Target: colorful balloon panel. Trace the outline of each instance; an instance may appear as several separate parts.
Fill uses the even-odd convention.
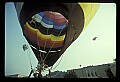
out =
[[[68,23],[68,21],[64,16],[59,13],[50,11],[43,11],[45,12],[41,12],[37,14],[32,17],[33,19],[35,16],[35,20],[40,23],[46,28],[51,28],[58,29],[59,30],[64,28],[67,27]]]
[[[33,43],[38,45],[39,46],[47,48],[52,48],[50,47],[55,48],[60,47],[63,45],[63,42],[65,38],[65,34],[61,36],[54,36],[53,34],[47,35],[43,34],[37,29],[35,29],[32,27],[27,23],[25,25],[25,31],[24,29],[25,34],[32,43],[33,41]],[[48,44],[45,44],[46,43]],[[53,47],[52,46],[53,44]]]

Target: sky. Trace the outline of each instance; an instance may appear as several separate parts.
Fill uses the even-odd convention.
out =
[[[76,69],[88,66],[93,65],[99,65],[103,64],[112,63],[114,58],[116,58],[116,4],[114,3],[100,3],[100,6],[97,12],[86,28],[80,35],[67,49],[53,66],[53,68],[56,67],[56,68],[50,71],[57,71],[55,70],[64,71],[72,69]],[[37,60],[33,52],[30,47],[28,50],[24,51],[22,47],[24,44],[28,44],[28,43],[23,35],[21,27],[18,20],[16,11],[13,3],[11,2],[9,2],[5,4],[5,76],[8,75],[16,74],[29,75],[30,69],[31,71],[30,64],[30,59],[31,61],[33,67],[34,69],[37,65]],[[96,40],[93,40],[94,37],[97,37]],[[29,57],[30,54],[30,58]],[[59,62],[59,66],[58,64]]]

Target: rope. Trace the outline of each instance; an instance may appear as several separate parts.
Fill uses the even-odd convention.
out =
[[[29,50],[27,50],[28,58],[29,56],[29,61],[31,69],[32,71],[33,68],[31,62],[30,51],[30,49],[28,47]],[[25,39],[24,40],[25,42]]]
[[[62,55],[60,60],[57,65],[53,68],[52,69],[52,70],[56,68],[60,63],[63,57],[63,55]],[[53,66],[52,65],[52,67],[53,67]]]
[[[46,58],[51,50],[55,43],[56,42],[54,42],[51,47],[44,59],[43,61],[45,61]],[[62,29],[58,35],[58,37],[61,33],[63,29]],[[54,20],[55,18],[55,11],[54,13]],[[50,22],[50,21],[49,20],[49,22]],[[54,22],[53,23],[54,25]]]
[[[29,57],[29,58],[31,69],[32,69],[31,59],[30,54],[30,50],[28,51]]]
[[[48,70],[45,69],[45,71],[53,70],[59,65],[63,57],[63,55],[62,55],[60,60],[57,65],[53,68],[52,69],[53,66],[50,67],[52,68],[48,68]],[[50,77],[54,77],[58,75],[61,71],[56,74]]]
[[[39,53],[40,51],[39,56],[41,59],[42,60],[43,60],[42,57],[40,50],[39,52],[40,48],[38,38],[38,34],[37,36],[37,42],[39,47],[38,51]]]
[[[56,68],[60,63],[63,57],[63,55],[62,55],[60,60],[57,65],[53,68],[52,67],[54,66],[51,66],[50,70],[52,70]],[[46,71],[48,71],[47,69]]]
[[[51,50],[55,43],[56,42],[54,42],[51,47],[46,56],[44,59],[44,62],[46,58]],[[72,12],[70,13],[70,17],[73,11],[74,6],[75,8],[75,4],[72,8]],[[60,35],[63,30],[63,28],[58,35],[57,37]],[[66,13],[66,12],[65,11],[65,13]]]
[[[44,60],[43,60],[43,63],[48,55],[55,43],[55,42],[52,45]],[[63,29],[60,31],[60,33],[58,34],[58,37],[61,33]],[[60,62],[58,64],[54,69],[59,65]],[[47,29],[47,34],[48,34],[48,29]],[[51,70],[53,66],[49,70]],[[54,14],[55,14],[55,11]],[[46,48],[44,47],[44,48]],[[44,50],[45,50],[45,49]],[[62,59],[62,58],[61,58]],[[61,61],[61,60],[60,61]]]
[[[44,51],[45,51],[46,44],[47,38],[45,41]],[[49,27],[47,30],[47,36],[48,34]],[[49,20],[49,25],[50,23],[50,18]],[[43,59],[44,57],[44,53],[43,54]],[[51,19],[51,16],[50,17]],[[44,61],[43,62],[44,64]]]
[[[37,36],[37,43],[39,47],[39,51],[40,49],[39,41],[38,38],[38,34]],[[43,59],[40,51],[39,55],[41,59],[42,61]],[[37,29],[36,23],[35,21],[35,26]],[[41,19],[41,21],[42,21],[42,20]]]
[[[56,42],[54,42],[51,47],[44,59],[43,61],[45,61],[45,60],[48,55],[50,51],[53,47],[55,43]],[[63,29],[62,29],[58,35],[57,38],[59,36]]]
[[[33,68],[31,62],[30,51],[30,49],[28,47],[29,50],[27,50],[28,58],[29,56],[29,61],[31,69],[32,71]],[[26,35],[27,37],[27,34]],[[24,40],[25,42],[25,39]],[[28,44],[29,46],[29,43]]]
[[[56,42],[54,42],[51,47],[44,59],[43,61],[45,61],[45,60],[49,54],[49,53],[53,47],[55,43]],[[63,30],[63,28],[58,35],[57,37],[60,35]],[[60,62],[58,64],[54,69],[58,66]],[[52,6],[53,8],[53,3]],[[55,14],[55,12],[53,13]],[[67,13],[66,11],[65,13]],[[55,15],[54,16],[55,19]],[[63,56],[62,55],[62,57],[63,57]],[[61,57],[61,59],[62,59],[62,58]],[[60,61],[61,61],[61,60],[60,59]],[[53,67],[53,66],[52,65],[52,67]],[[52,69],[52,68],[51,67],[51,69]]]
[[[39,53],[40,47],[38,38],[38,34],[37,36],[37,41],[38,47],[38,51]],[[42,58],[41,51],[39,54],[39,57],[42,61],[43,59]],[[37,28],[36,23],[35,21],[35,28]],[[35,19],[35,16],[32,18]],[[33,6],[34,8],[34,5]],[[41,19],[41,21],[42,21],[42,20]]]
[[[43,64],[48,55],[55,43],[56,42],[54,42],[51,47],[44,59],[43,62]],[[53,69],[55,69],[60,63],[63,57],[63,54],[61,58],[61,59],[56,66],[52,69],[52,68],[53,66],[48,70]],[[61,33],[63,29],[62,29],[58,35],[58,37]],[[44,50],[45,52],[46,40],[45,42]],[[48,33],[48,28],[47,30],[47,35]],[[43,55],[44,57],[44,52]],[[54,11],[54,13],[55,13],[55,12]],[[65,11],[65,13],[66,13],[66,12]],[[57,72],[57,74],[58,74],[58,73]]]
[[[52,69],[53,65],[51,68],[51,70],[54,70],[60,63],[63,57],[63,53],[61,57],[61,58],[57,65],[53,68]],[[63,10],[67,16],[67,12],[63,9]]]
[[[43,60],[41,53],[39,50],[40,50],[39,40],[38,40],[38,35],[37,35],[37,44],[38,44],[38,47],[39,49],[38,49],[38,52],[40,52],[39,54],[39,58],[41,59],[41,62]],[[37,28],[37,26],[36,26],[36,22],[35,22],[35,28]],[[34,17],[33,19],[35,19]],[[35,16],[34,16],[35,17]],[[41,20],[42,21],[42,20]]]

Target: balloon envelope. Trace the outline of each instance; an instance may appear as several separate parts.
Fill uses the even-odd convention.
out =
[[[45,62],[44,63],[48,65],[48,67],[53,65],[58,59],[65,51],[70,45],[71,43],[77,39],[80,34],[90,21],[96,12],[98,8],[98,5],[92,5],[92,7],[90,6],[91,4],[72,3],[20,3],[20,4],[16,3],[15,4],[15,5],[20,23],[22,28],[23,34],[27,40],[31,47],[38,61],[45,60]],[[88,13],[87,11],[89,10],[90,12]],[[22,6],[20,5],[21,4],[22,4]],[[19,5],[20,7],[18,7]],[[87,13],[89,14],[86,14]],[[90,18],[87,18],[88,17]]]

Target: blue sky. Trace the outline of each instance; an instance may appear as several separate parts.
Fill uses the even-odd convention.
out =
[[[72,43],[70,47],[64,52],[63,57],[60,63],[56,68],[57,69],[51,71],[59,70],[64,71],[75,68],[79,68],[79,66],[80,64],[82,68],[83,67],[91,65],[97,65],[102,64],[109,63],[113,62],[113,59],[116,58],[116,4],[112,3],[101,3],[99,8],[93,19],[91,21],[87,27],[81,34],[74,43]],[[30,51],[30,55],[33,68],[35,68],[37,64],[37,60],[34,55],[30,47],[28,51],[23,51],[22,46],[22,45],[27,44],[28,44],[22,33],[22,30],[18,20],[15,8],[13,3],[11,2],[9,2],[5,4],[5,75],[15,74],[19,74],[28,75],[30,71],[29,53]],[[57,65],[60,59],[54,64],[53,68]],[[91,40],[95,37],[97,37],[97,39],[95,41]]]

